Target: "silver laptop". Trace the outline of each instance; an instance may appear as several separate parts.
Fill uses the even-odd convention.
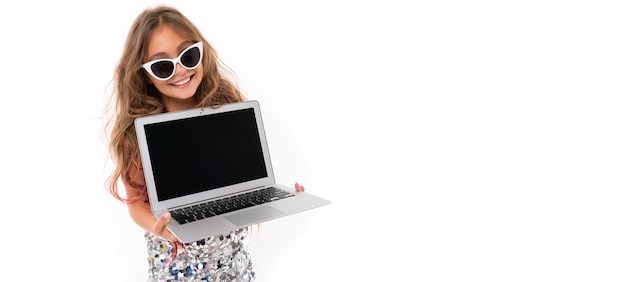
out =
[[[135,120],[135,124],[151,208],[156,218],[168,211],[173,215],[167,226],[183,243],[195,241],[255,224],[330,204],[328,200],[313,195],[307,192],[297,192],[292,188],[276,183],[271,162],[259,105],[257,100],[226,104],[218,108],[202,108],[140,117]]]

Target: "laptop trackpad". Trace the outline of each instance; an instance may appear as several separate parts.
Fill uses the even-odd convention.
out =
[[[230,215],[224,217],[229,221],[238,226],[243,226],[251,224],[260,222],[265,220],[272,219],[284,213],[268,206],[259,207],[240,212]]]

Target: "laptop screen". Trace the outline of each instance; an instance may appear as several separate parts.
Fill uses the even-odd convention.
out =
[[[144,127],[157,194],[159,201],[175,198],[261,178],[268,176],[263,155],[254,109],[251,108],[177,120],[144,125]]]

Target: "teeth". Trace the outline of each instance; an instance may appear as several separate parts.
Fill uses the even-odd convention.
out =
[[[172,84],[172,85],[179,86],[186,84],[188,81],[189,83],[189,81],[191,77],[188,77],[188,78],[182,81],[177,82],[173,83]]]

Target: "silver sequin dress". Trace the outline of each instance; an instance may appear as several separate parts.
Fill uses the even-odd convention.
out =
[[[176,244],[147,232],[145,234],[148,250],[149,282],[176,281],[254,281],[254,274],[249,249],[249,238],[250,228],[244,228],[227,234],[213,236],[204,240],[183,244]],[[174,252],[177,252],[176,258],[171,257]]]

